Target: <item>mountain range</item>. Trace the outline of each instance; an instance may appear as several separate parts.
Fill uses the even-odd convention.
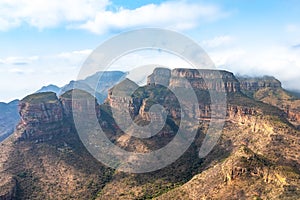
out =
[[[149,77],[146,86],[138,86],[129,79],[104,85],[106,96],[105,101],[100,102],[89,92],[72,88],[57,97],[55,92],[43,92],[30,95],[19,101],[20,120],[14,133],[1,143],[0,162],[0,199],[196,199],[300,199],[300,161],[299,98],[281,87],[281,83],[273,77],[250,78],[246,77],[236,77],[229,71],[156,68]],[[197,132],[191,144],[176,161],[162,169],[146,173],[134,173],[124,172],[107,166],[95,159],[85,147],[81,141],[74,122],[73,113],[89,112],[90,103],[95,102],[95,112],[99,123],[106,135],[113,144],[127,151],[145,154],[163,147],[173,140],[185,118],[181,116],[194,117],[185,109],[193,107],[188,96],[180,102],[169,88],[180,88],[184,90],[191,85],[196,95],[199,108],[198,124],[193,124],[189,128]],[[160,118],[150,109],[153,104],[160,104],[166,112],[166,122],[157,134],[147,138],[140,138],[129,135],[136,129],[130,127],[125,133],[118,125],[112,113],[128,110],[131,118],[136,125],[144,126]],[[199,151],[209,131],[211,121],[220,117],[213,112],[212,102],[217,108],[225,102],[213,101],[209,94],[226,93],[225,123],[217,143],[207,156],[199,158]],[[134,93],[125,97],[121,95],[124,88],[136,88]],[[131,157],[127,162],[134,164],[135,160]],[[91,136],[98,134],[94,131]],[[74,92],[79,95],[73,96]]]
[[[83,80],[71,81],[67,84],[61,88],[55,85],[51,84],[47,86],[44,86],[40,89],[34,93],[54,92],[58,96],[70,90],[75,89],[80,89],[85,91],[96,97],[99,103],[103,103],[107,96],[107,92],[109,88],[117,83],[123,79],[126,74],[125,72],[117,71],[109,71],[105,72],[98,72],[90,76]],[[0,121],[0,142],[9,136],[13,131],[20,119],[18,112],[18,104],[19,100],[15,100],[9,103],[0,103],[0,114],[1,112]]]

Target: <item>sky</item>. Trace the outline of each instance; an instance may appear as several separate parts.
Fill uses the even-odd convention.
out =
[[[139,28],[153,27],[170,29],[186,35],[200,45],[208,54],[217,67],[231,71],[236,74],[253,76],[272,75],[279,79],[287,89],[300,90],[300,1],[294,0],[180,0],[173,1],[149,0],[122,1],[118,0],[0,0],[0,94],[0,101],[8,102],[15,99],[20,99],[46,85],[53,84],[62,86],[76,79],[81,66],[89,54],[106,40],[123,32]],[[171,59],[163,64],[178,65],[178,60]],[[122,60],[132,60],[138,56],[132,55]],[[121,65],[120,70],[128,70]],[[130,62],[122,65],[128,67]]]

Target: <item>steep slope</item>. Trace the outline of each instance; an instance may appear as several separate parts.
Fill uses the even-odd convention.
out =
[[[157,199],[225,199],[231,200],[238,199],[298,199],[300,194],[300,177],[299,172],[288,166],[282,166],[272,163],[271,161],[264,157],[255,153],[248,148],[242,145],[233,152],[223,161],[205,170],[199,174],[193,177],[194,178],[182,186],[161,196]]]
[[[0,142],[4,140],[6,138],[11,134],[13,133],[15,127],[19,121],[20,117],[19,116],[17,105],[18,107],[18,100],[15,100],[9,103],[0,103]]]
[[[244,93],[251,97],[255,99],[269,104],[277,107],[285,112],[289,121],[297,127],[300,127],[300,98],[290,92],[283,89],[279,80],[278,80],[273,77],[267,76],[262,77],[238,77],[241,84],[241,88]]]

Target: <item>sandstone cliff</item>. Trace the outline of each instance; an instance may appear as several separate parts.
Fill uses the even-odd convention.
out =
[[[63,129],[63,109],[61,103],[58,99],[55,93],[49,92],[45,93],[41,93],[38,95],[31,95],[27,97],[20,101],[19,106],[19,112],[21,117],[21,121],[17,128],[19,132],[22,132],[20,138],[21,139],[28,139],[47,140],[58,134],[62,133]]]
[[[238,81],[232,73],[230,72],[219,70],[197,69],[187,69],[183,68],[175,69],[171,70],[163,68],[156,68],[153,73],[148,78],[147,85],[156,84],[160,84],[165,86],[178,87],[186,87],[186,83],[181,80],[186,78],[193,88],[204,90],[215,90],[219,92],[240,92],[240,86]]]
[[[281,82],[275,78],[271,76],[265,76],[261,77],[237,77],[237,78],[239,81],[241,86],[241,90],[243,90],[249,92],[255,92],[261,89],[266,88],[271,88],[275,89],[277,88],[281,88]]]
[[[155,117],[156,113],[150,112],[149,109],[153,104],[160,104],[166,109],[168,116],[174,119],[180,119],[181,113],[185,110],[181,110],[177,97],[166,87],[175,87],[182,88],[187,87],[190,83],[197,96],[199,105],[199,120],[209,120],[212,116],[211,101],[209,91],[218,92],[227,94],[227,100],[225,97],[225,104],[216,104],[215,107],[222,106],[228,103],[226,115],[226,120],[231,120],[244,117],[248,115],[254,115],[260,112],[251,107],[251,105],[240,106],[230,101],[235,98],[231,98],[232,94],[239,96],[243,95],[240,90],[240,83],[231,72],[216,70],[208,70],[202,69],[198,70],[192,69],[176,69],[156,68],[148,78],[147,86],[139,88],[136,84],[129,80],[125,80],[110,90],[108,97],[106,101],[113,108],[121,110],[128,107],[130,111],[132,118],[141,118],[146,121],[150,121],[150,114],[154,120],[160,116]],[[132,85],[132,92],[124,98],[120,91],[128,91],[128,88],[122,87],[125,86]],[[191,105],[188,100],[182,103],[183,105],[191,110]],[[190,118],[197,114],[195,113],[187,112],[183,114],[191,115]],[[219,117],[215,115],[214,117]]]
[[[283,89],[280,81],[273,77],[267,76],[262,77],[237,77],[241,84],[241,88],[242,92],[251,97],[255,99],[274,106],[282,110],[286,113],[287,119],[293,124],[297,127],[300,127],[300,99],[296,96],[289,92]]]

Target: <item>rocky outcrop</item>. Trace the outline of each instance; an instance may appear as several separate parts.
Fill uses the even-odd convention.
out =
[[[168,86],[170,81],[171,75],[171,70],[166,68],[155,68],[153,72],[150,76],[147,77],[147,83],[149,84],[153,84],[158,85],[158,84],[166,86]]]
[[[139,117],[146,121],[155,120],[161,120],[161,116],[156,113],[150,112],[149,109],[153,104],[161,104],[165,109],[168,116],[174,119],[180,119],[182,113],[192,118],[199,115],[199,120],[210,120],[212,116],[212,110],[210,102],[210,95],[208,90],[217,92],[236,93],[240,93],[240,87],[239,83],[233,74],[226,71],[200,69],[202,70],[190,69],[176,69],[156,68],[152,74],[148,78],[147,86],[137,89],[138,87],[135,83],[127,79],[117,85],[109,91],[107,102],[112,108],[119,110],[129,109],[132,118]],[[199,114],[190,111],[196,110],[191,108],[190,102],[187,100],[180,103],[189,111],[181,110],[176,97],[167,87],[184,88],[190,87],[186,84],[190,84],[197,93],[199,104]],[[228,106],[226,115],[228,120],[230,120],[238,116],[242,118],[248,115],[254,115],[257,113],[252,107],[232,106]],[[224,106],[224,104],[215,103],[216,108],[213,110],[219,110],[218,106]],[[214,118],[222,118],[225,116],[219,116],[218,113],[214,113]],[[130,94],[125,94],[124,91],[131,91]]]
[[[129,112],[132,117],[138,115],[140,108],[142,104],[142,97],[135,97],[132,95],[135,90],[139,87],[137,84],[132,81],[128,79],[125,79],[114,87],[110,89],[108,93],[108,97],[106,101],[112,108],[119,112],[123,112],[124,108],[130,109],[129,110]]]
[[[289,103],[283,103],[286,105],[281,105],[278,103],[279,104],[274,104],[274,106],[278,107],[285,112],[286,116],[287,119],[293,124],[298,128],[296,129],[300,129],[300,106],[298,106],[300,102],[300,100],[295,100],[297,101],[293,101],[287,105]],[[295,107],[294,105],[292,109],[290,105],[292,105],[294,104],[296,105]]]
[[[261,77],[237,77],[240,83],[241,90],[248,91],[254,91],[254,92],[264,88],[281,88],[281,82],[274,77],[270,76],[265,76]]]
[[[219,92],[226,92],[230,93],[235,92],[240,92],[240,86],[238,81],[232,73],[226,71],[220,70],[198,69],[187,69],[183,68],[175,69],[171,70],[162,68],[154,69],[153,75],[152,73],[148,78],[147,85],[164,83],[165,86],[178,87],[188,87],[187,83],[191,85],[194,89],[207,90],[213,90]],[[188,82],[184,81],[183,79],[187,80]]]
[[[237,151],[233,153],[229,159],[228,159],[223,163],[222,170],[224,177],[224,181],[226,182],[230,182],[245,175],[252,176],[264,177],[265,180],[269,179],[268,178],[268,173],[267,173],[269,168],[268,163],[266,160],[264,160],[257,155],[248,148],[245,146],[241,146]]]
[[[54,137],[59,134],[65,133],[70,131],[70,127],[67,122],[73,123],[73,114],[80,113],[87,113],[91,115],[91,117],[100,117],[100,110],[95,98],[88,93],[83,91],[77,90],[72,90],[67,92],[58,99],[55,93],[51,92],[41,93],[30,95],[21,100],[19,104],[19,111],[21,118],[21,120],[17,127],[19,133],[21,133],[20,140],[24,140],[29,139],[38,142],[50,140]],[[75,96],[71,96],[73,91],[77,91]],[[94,112],[88,112],[92,110],[88,110],[94,107]],[[73,108],[75,108],[75,112],[73,113]]]
[[[55,93],[49,92],[45,93],[42,93],[30,95],[21,100],[19,104],[19,112],[21,117],[21,121],[17,128],[22,133],[20,139],[28,139],[45,140],[50,139],[57,134],[59,134],[62,132],[63,116],[63,111],[61,103],[58,99]]]
[[[241,84],[241,88],[242,92],[250,97],[276,107],[285,112],[286,118],[299,129],[300,125],[300,101],[298,97],[287,91],[282,88],[280,81],[273,77],[269,76],[264,76],[262,77],[238,77]]]
[[[94,97],[87,92],[80,90],[75,89],[69,91],[65,93],[59,97],[59,101],[61,102],[64,115],[64,117],[68,120],[72,120],[74,114],[85,113],[89,114],[91,118],[92,117],[95,117],[95,113],[98,119],[100,116],[100,112],[99,105]]]

